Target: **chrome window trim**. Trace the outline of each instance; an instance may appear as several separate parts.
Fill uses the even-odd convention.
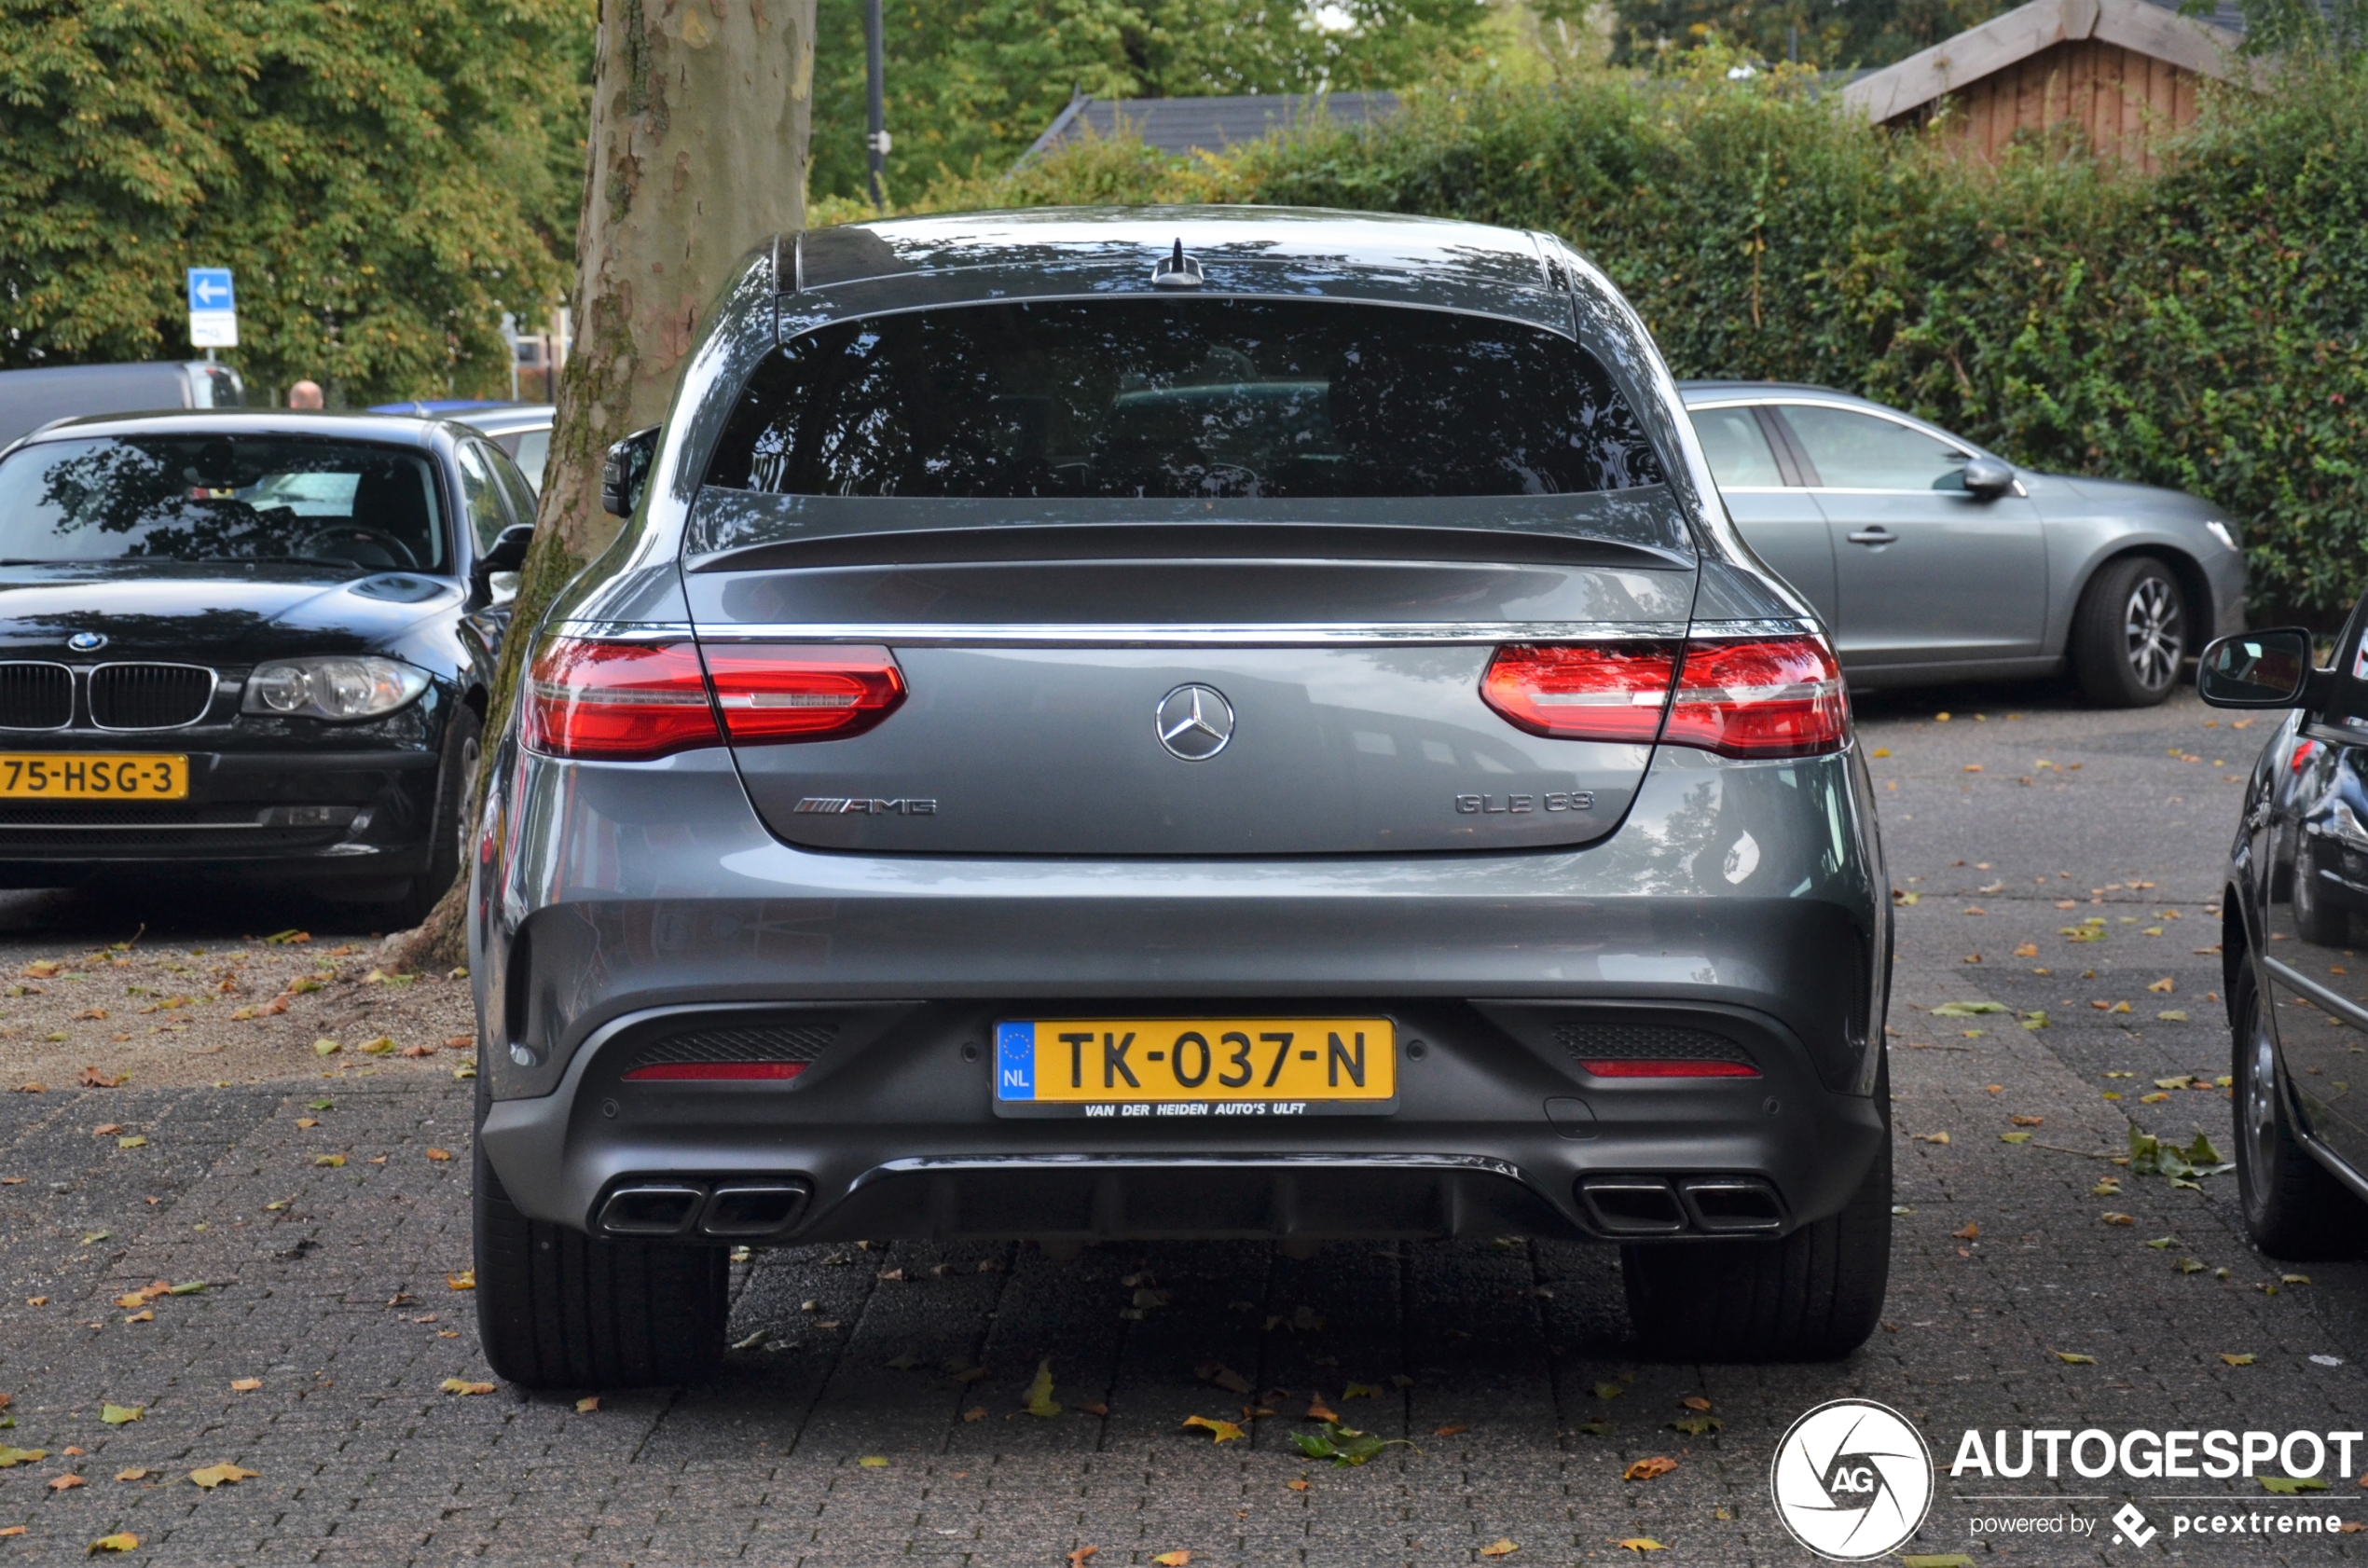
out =
[[[0,725],[0,733],[14,735],[41,735],[60,733],[72,730],[79,694],[75,667],[54,660],[27,659],[0,660],[0,668],[11,667],[36,667],[63,670],[68,681],[68,713],[63,723],[48,726],[15,726]]]
[[[1725,397],[1684,405],[1690,415],[1694,410],[1763,406],[1780,409],[1792,406],[1812,406],[1860,414],[1885,420],[1935,439],[1955,450],[1964,450],[1971,457],[1997,457],[1994,453],[1938,427],[1904,413],[1847,399],[1797,394],[1773,396]],[[1780,488],[1786,490],[1797,488],[1814,493],[1890,495],[1959,494],[1954,491],[1940,492],[1926,488],[1890,488],[1821,485]],[[1764,493],[1771,493],[1779,488],[1758,488]]]
[[[1602,641],[1684,638],[1688,625],[1683,620],[1625,623],[1580,622],[1393,623],[1210,625],[957,625],[916,623],[840,624],[730,624],[700,626],[696,637],[704,643],[748,642],[858,643],[902,646],[1170,647],[1279,647]]]
[[[93,730],[117,734],[155,734],[193,727],[204,722],[221,693],[223,682],[220,672],[213,667],[170,660],[117,660],[91,666],[82,672],[82,699]],[[97,719],[89,694],[89,681],[102,670],[118,667],[145,667],[195,669],[208,676],[210,689],[204,705],[194,718],[175,724],[145,726],[117,726],[103,724]]]

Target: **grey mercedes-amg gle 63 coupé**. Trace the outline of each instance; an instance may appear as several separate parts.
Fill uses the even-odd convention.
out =
[[[1213,209],[1004,213],[886,222],[787,237],[754,254],[712,312],[666,424],[613,448],[605,500],[625,526],[536,630],[515,744],[498,752],[475,849],[471,965],[483,1025],[475,1220],[480,1329],[493,1367],[518,1383],[579,1387],[690,1379],[722,1353],[730,1246],[867,1238],[1346,1238],[1525,1234],[1619,1244],[1635,1324],[1662,1355],[1727,1359],[1838,1356],[1874,1327],[1888,1272],[1891,1168],[1883,1033],[1890,926],[1870,795],[1833,654],[1811,612],[1741,543],[1672,378],[1638,318],[1595,267],[1546,234],[1302,210]]]

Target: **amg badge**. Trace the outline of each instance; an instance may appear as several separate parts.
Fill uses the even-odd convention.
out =
[[[933,798],[894,799],[820,797],[806,797],[799,800],[792,809],[797,814],[934,816],[938,802]]]

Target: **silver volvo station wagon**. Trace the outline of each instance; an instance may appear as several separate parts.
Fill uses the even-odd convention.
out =
[[[525,1385],[591,1387],[695,1379],[722,1355],[731,1246],[876,1238],[1033,1237],[1055,1251],[1103,1239],[1543,1236],[1618,1244],[1635,1326],[1659,1355],[1720,1360],[1838,1357],[1874,1327],[1887,1280],[1892,1177],[1882,1033],[1891,930],[1871,796],[1834,655],[1810,609],[1754,557],[1726,513],[1677,388],[1638,318],[1594,266],[1547,234],[1293,209],[1039,210],[886,222],[788,236],[752,256],[710,317],[666,424],[613,448],[604,500],[626,523],[536,630],[517,738],[499,753],[475,848],[471,946],[482,1035],[475,1222],[481,1339],[499,1374]]]

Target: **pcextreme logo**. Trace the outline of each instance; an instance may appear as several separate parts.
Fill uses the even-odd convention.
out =
[[[1855,1561],[1882,1557],[1908,1540],[1922,1524],[1935,1491],[1932,1454],[1917,1428],[1897,1412],[1873,1400],[1839,1399],[1816,1407],[1798,1419],[1784,1434],[1771,1461],[1770,1488],[1775,1511],[1791,1534],[1808,1549],[1832,1561]]]

